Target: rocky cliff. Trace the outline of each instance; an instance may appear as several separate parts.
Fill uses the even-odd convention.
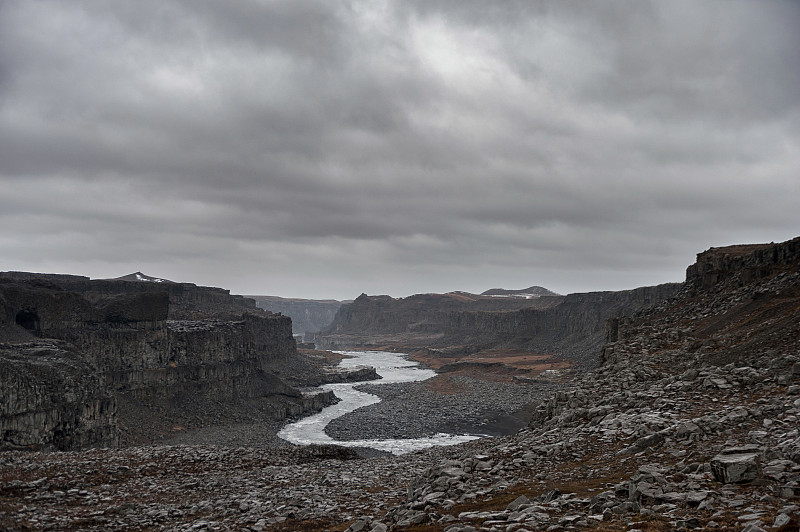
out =
[[[696,263],[688,267],[684,286],[674,299],[637,315],[623,317],[610,321],[601,361],[609,365],[620,359],[620,349],[615,346],[627,343],[633,338],[642,336],[645,329],[659,327],[672,331],[672,341],[685,347],[689,352],[701,354],[705,363],[729,363],[771,350],[795,352],[800,338],[800,287],[798,281],[800,265],[800,237],[778,244],[743,245],[709,249],[697,255]]]
[[[709,289],[720,283],[733,281],[739,287],[778,273],[792,271],[800,258],[800,237],[781,243],[740,245],[723,247],[713,247],[697,255],[697,262],[687,268],[686,280],[695,292]]]
[[[331,325],[316,336],[317,343],[325,348],[367,347],[371,346],[428,347],[448,356],[467,355],[490,349],[512,349],[557,355],[583,367],[596,365],[597,355],[605,339],[606,323],[609,318],[629,314],[670,297],[676,293],[681,285],[674,283],[617,292],[580,293],[563,296],[543,296],[531,299],[478,296],[457,293],[416,295],[403,299],[395,299],[388,296],[361,296],[351,304],[342,306]]]
[[[61,450],[75,449],[91,446],[116,446],[119,442],[115,400],[98,375],[95,367],[66,343],[55,341],[32,341],[13,344],[0,343],[0,449],[26,449],[45,448]]]
[[[444,336],[433,345],[470,352],[488,349],[509,348],[556,355],[582,367],[591,367],[597,364],[597,355],[605,340],[607,321],[611,318],[630,314],[672,297],[681,288],[679,282],[615,292],[597,292],[569,294],[557,304],[549,308],[526,308],[513,312],[461,312],[450,314]]]
[[[275,313],[279,313],[288,316],[292,319],[293,335],[301,335],[312,334],[325,328],[330,325],[343,302],[334,300],[316,300],[285,298],[274,296],[247,296],[254,300],[259,308]]]
[[[123,428],[122,440],[149,438],[154,431],[174,422],[202,424],[214,417],[218,403],[260,402],[260,410],[270,418],[281,419],[322,405],[305,397],[292,385],[305,385],[304,376],[314,377],[315,371],[296,351],[289,318],[257,309],[253,300],[232,296],[220,289],[184,284],[158,284],[111,280],[92,280],[74,276],[42,276],[6,271],[0,278],[0,373],[3,396],[0,406],[0,447],[80,448],[89,445],[116,445],[120,440],[119,427]],[[329,395],[321,403],[333,401]]]
[[[420,294],[397,299],[384,295],[375,296],[361,295],[353,303],[343,305],[337,313],[331,325],[316,335],[315,340],[318,346],[328,349],[392,345],[418,347],[427,346],[442,338],[450,326],[453,313],[469,311],[502,312],[530,308],[544,309],[558,304],[564,296],[547,296],[533,299],[517,298],[501,298],[457,292],[443,294]]]

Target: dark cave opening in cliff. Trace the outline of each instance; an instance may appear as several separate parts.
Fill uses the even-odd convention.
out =
[[[40,329],[40,321],[38,315],[35,310],[22,310],[17,313],[15,318],[16,324],[34,333],[38,333]]]

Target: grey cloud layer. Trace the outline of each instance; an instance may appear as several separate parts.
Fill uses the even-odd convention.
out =
[[[692,255],[710,245],[791,238],[800,229],[800,97],[800,5],[793,1],[657,2],[303,2],[172,1],[3,2],[0,6],[0,234],[1,269],[58,270],[100,276],[150,268],[153,275],[231,287],[234,291],[348,298],[363,291],[392,293],[542,284],[561,291],[620,288],[678,279]]]

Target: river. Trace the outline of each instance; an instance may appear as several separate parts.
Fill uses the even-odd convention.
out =
[[[343,446],[371,448],[392,453],[396,455],[440,445],[451,445],[477,439],[476,435],[456,435],[440,433],[423,438],[372,440],[334,440],[323,431],[329,422],[359,408],[380,402],[380,397],[355,390],[355,386],[363,384],[384,384],[423,381],[433,377],[437,374],[432,370],[419,367],[418,363],[408,359],[407,355],[381,351],[364,351],[354,352],[344,351],[340,353],[350,356],[341,361],[340,366],[344,368],[351,368],[365,365],[374,367],[382,379],[352,383],[323,384],[322,389],[332,391],[342,400],[334,405],[324,408],[321,412],[285,426],[277,435],[281,438],[295,444],[334,444]]]

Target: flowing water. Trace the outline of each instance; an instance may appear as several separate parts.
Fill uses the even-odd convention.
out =
[[[416,362],[410,360],[402,354],[379,351],[364,351],[362,352],[340,352],[351,357],[342,360],[340,366],[344,368],[352,368],[365,365],[373,367],[383,379],[363,382],[328,384],[320,387],[324,390],[332,390],[341,401],[334,405],[324,408],[321,412],[285,426],[277,435],[283,439],[296,444],[333,444],[350,447],[366,447],[397,454],[401,454],[438,445],[451,445],[477,439],[475,435],[454,435],[441,433],[423,438],[374,440],[334,440],[323,431],[329,422],[359,408],[380,402],[380,397],[355,390],[354,387],[363,384],[384,384],[423,381],[433,377],[437,374],[429,369],[420,368]]]

